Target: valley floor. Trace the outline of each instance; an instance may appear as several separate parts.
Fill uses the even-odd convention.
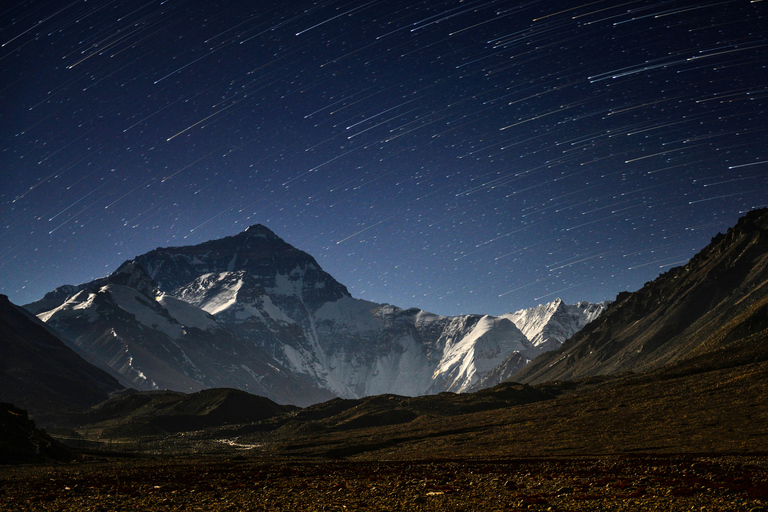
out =
[[[626,455],[620,456],[519,458],[503,460],[360,461],[272,461],[238,456],[233,458],[144,458],[107,461],[103,459],[50,466],[0,466],[0,511],[102,511],[141,510],[164,511],[287,511],[384,510],[425,511],[438,510],[493,511],[538,510],[571,511],[593,510],[724,511],[768,510],[768,456]]]

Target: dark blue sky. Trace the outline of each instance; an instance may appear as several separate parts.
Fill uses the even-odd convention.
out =
[[[601,1],[351,1],[283,2],[168,0],[164,1],[5,2],[0,18],[1,123],[0,128],[0,291],[17,303],[25,303],[64,283],[79,283],[109,273],[123,261],[159,246],[186,245],[233,234],[259,222],[312,256],[357,297],[445,314],[480,313],[500,314],[562,297],[565,301],[613,299],[620,290],[635,290],[670,267],[684,262],[749,209],[768,205],[768,1]]]

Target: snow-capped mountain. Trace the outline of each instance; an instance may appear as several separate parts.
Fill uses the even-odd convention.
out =
[[[580,330],[588,323],[597,318],[608,306],[609,302],[593,303],[582,301],[570,306],[558,298],[549,303],[511,313],[503,316],[513,322],[527,338],[536,350],[530,353],[537,355],[541,353],[559,348],[563,342]]]
[[[606,301],[599,303],[593,303],[582,301],[569,306],[559,298],[549,303],[501,316],[510,320],[524,335],[530,343],[531,348],[511,352],[506,358],[476,381],[468,390],[473,391],[493,386],[507,380],[540,354],[557,349],[568,339],[590,322],[600,316],[610,303]]]
[[[61,333],[80,351],[118,377],[124,385],[140,389],[170,389],[188,392],[214,387],[228,387],[241,389],[287,402],[293,400],[298,392],[310,403],[331,398],[331,393],[317,388],[283,368],[257,346],[242,339],[204,310],[160,291],[144,270],[133,261],[128,261],[108,277],[72,288],[76,293],[51,310],[36,313],[38,317]],[[26,307],[34,313],[36,309],[31,305]]]
[[[254,225],[237,235],[192,246],[156,249],[125,263],[110,276],[80,285],[60,287],[26,308],[64,334],[74,345],[117,374],[130,386],[142,389],[164,388],[189,391],[210,387],[234,387],[266,396],[278,402],[306,405],[337,396],[350,398],[383,393],[417,395],[450,391],[468,391],[515,354],[526,361],[555,347],[601,312],[604,306],[582,303],[570,307],[559,301],[499,317],[472,315],[449,317],[352,298],[346,288],[323,270],[311,256],[287,244],[264,226]]]

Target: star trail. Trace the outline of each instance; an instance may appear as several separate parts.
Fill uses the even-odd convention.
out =
[[[445,314],[503,314],[561,296],[566,302],[609,300],[686,261],[750,209],[768,205],[768,3],[761,0],[692,1],[656,0],[569,2],[329,0],[280,2],[171,0],[5,2],[0,13],[0,99],[2,106],[0,167],[0,291],[19,304],[30,302],[59,285],[80,283],[109,273],[125,260],[160,246],[187,245],[234,234],[258,222],[312,256],[357,297]]]

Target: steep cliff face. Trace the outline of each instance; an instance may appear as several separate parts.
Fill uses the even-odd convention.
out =
[[[237,235],[188,247],[158,248],[123,264],[115,273],[87,284],[58,288],[27,308],[64,333],[71,343],[121,376],[125,384],[142,389],[171,389],[189,392],[211,387],[233,387],[268,397],[278,402],[305,405],[337,396],[351,398],[383,393],[410,395],[469,390],[513,353],[524,353],[528,360],[557,343],[588,321],[592,305],[566,306],[560,301],[502,317],[475,315],[444,317],[416,309],[404,310],[351,297],[346,288],[321,269],[314,258],[284,242],[264,226],[256,225]],[[517,322],[527,330],[527,336],[516,326]]]
[[[634,293],[621,293],[604,314],[566,342],[559,350],[542,355],[512,378],[525,382],[541,382],[546,380],[571,379],[593,375],[645,371],[711,354],[709,364],[725,364],[735,354],[747,351],[757,358],[763,357],[757,348],[768,323],[768,209],[750,212],[725,234],[717,236],[686,265],[672,269]]]

